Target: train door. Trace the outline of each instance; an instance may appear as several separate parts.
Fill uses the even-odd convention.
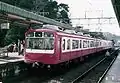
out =
[[[59,60],[61,60],[61,55],[62,51],[61,48],[62,38],[60,36],[58,39],[58,48],[57,53],[59,54],[58,57],[59,55]]]
[[[66,37],[62,37],[61,48],[61,60],[64,61],[68,61],[70,59],[71,53],[71,44],[70,46],[71,42],[70,44],[71,40],[70,39]]]

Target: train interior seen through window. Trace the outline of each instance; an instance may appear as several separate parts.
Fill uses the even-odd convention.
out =
[[[49,32],[32,32],[28,34],[27,35],[26,39],[27,43],[27,48],[29,49],[33,49],[46,50],[53,50],[54,48],[54,34]]]

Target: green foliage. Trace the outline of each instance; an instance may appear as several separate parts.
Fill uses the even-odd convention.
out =
[[[6,44],[3,44],[6,42],[3,42],[6,34],[8,30],[4,29],[5,30],[0,30],[0,47],[2,47]]]
[[[57,11],[58,11],[57,2],[56,1],[50,2],[47,4],[41,12],[43,11],[43,12],[48,12],[48,14],[45,15],[45,16],[53,19],[56,19],[57,18]],[[44,10],[44,11],[43,10]]]
[[[37,13],[49,18],[54,19],[61,22],[65,23],[69,23],[70,25],[70,20],[68,15],[69,9],[68,5],[63,3],[59,4],[58,5],[57,1],[53,0],[0,0],[2,1],[9,4],[14,5],[27,10]]]
[[[7,45],[13,42],[16,42],[17,44],[18,39],[23,40],[25,38],[24,35],[26,31],[26,28],[21,27],[13,25],[12,26],[7,32],[4,36],[3,41],[4,41],[4,45]]]
[[[24,9],[28,10],[32,10],[33,6],[33,0],[19,0],[20,2],[15,6],[17,6]]]
[[[69,9],[68,5],[62,3],[60,4],[56,3],[58,2],[54,0],[1,0],[1,1],[12,5],[17,6],[26,10],[28,10],[44,16],[50,18],[54,19],[63,23],[69,23],[70,25],[70,20],[68,15]],[[26,28],[28,27],[22,28],[20,28],[24,26],[18,26],[18,25],[16,26],[12,24],[9,30],[2,30],[0,33],[0,46],[8,45],[9,44],[13,42],[17,42],[18,39],[22,40],[24,39],[24,35],[26,31]]]

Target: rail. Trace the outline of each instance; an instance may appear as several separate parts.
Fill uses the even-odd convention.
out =
[[[117,55],[112,61],[105,71],[102,75],[97,82],[97,83],[101,83],[101,82],[111,67],[112,65],[115,61],[117,57]]]
[[[73,80],[71,83],[76,83],[81,79],[93,69],[95,68],[103,62],[106,58],[107,57],[104,58],[101,60],[96,64],[90,68],[82,74]],[[106,74],[107,72],[114,62],[117,56],[115,56],[115,57],[112,61],[109,66],[104,73],[97,82],[98,83],[100,83]],[[120,48],[118,48],[112,52],[111,55],[116,55],[119,51]]]
[[[101,60],[96,64],[86,71],[81,75],[74,79],[71,83],[75,83],[80,79],[82,78],[93,69],[95,68],[100,64],[106,59],[106,57]]]

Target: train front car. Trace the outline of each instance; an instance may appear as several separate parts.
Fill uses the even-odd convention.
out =
[[[26,63],[30,63],[45,64],[56,64],[58,59],[58,56],[57,58],[55,51],[56,53],[56,47],[55,49],[56,45],[56,40],[55,42],[56,38],[55,31],[48,29],[37,29],[35,30],[29,30],[26,34],[26,41],[25,54],[24,59],[25,57],[25,61]]]

